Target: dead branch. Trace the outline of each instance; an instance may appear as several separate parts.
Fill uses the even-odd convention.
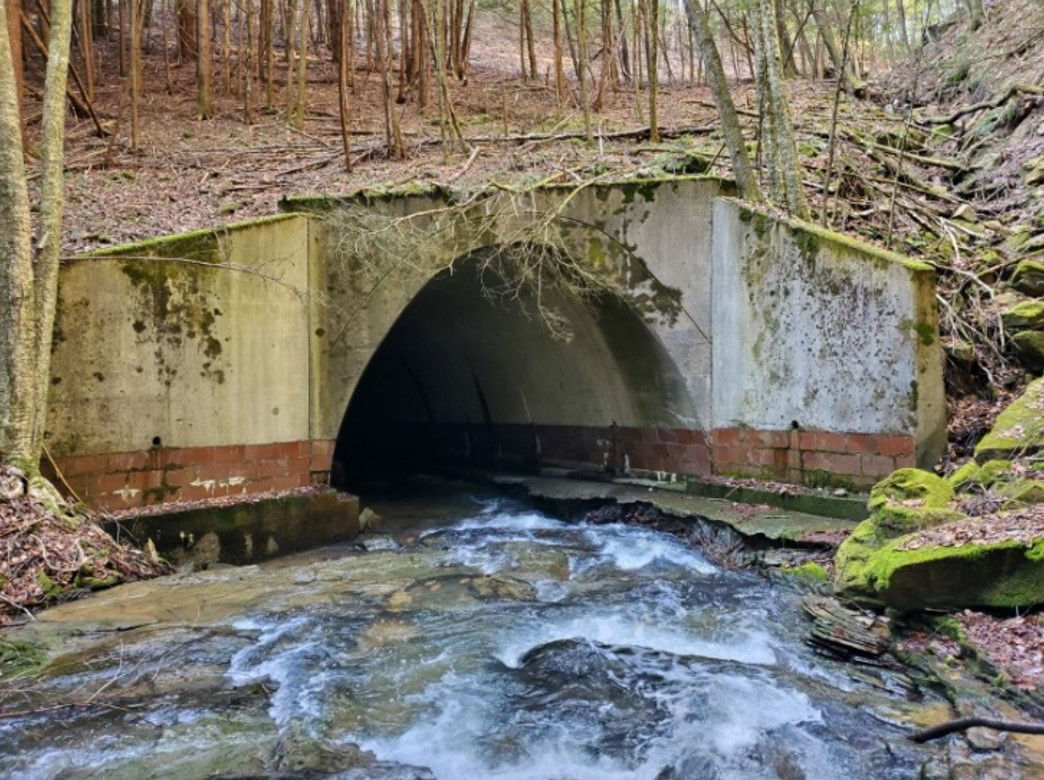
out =
[[[1031,734],[1044,734],[1044,723],[1036,722],[1020,722],[994,719],[976,716],[970,716],[956,719],[928,728],[913,732],[907,738],[916,743],[922,743],[943,737],[953,733],[966,730],[975,727],[983,727],[1001,731]]]

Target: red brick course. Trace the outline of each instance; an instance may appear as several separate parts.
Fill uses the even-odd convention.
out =
[[[706,432],[688,428],[607,426],[495,425],[482,427],[444,426],[428,432],[446,449],[447,462],[464,454],[459,450],[466,429],[474,442],[484,441],[489,456],[498,461],[576,464],[622,472],[625,468],[702,476],[712,473],[742,475],[795,482],[870,484],[896,468],[914,464],[914,436],[809,431],[726,428]],[[263,444],[180,448],[168,448],[63,458],[58,463],[66,482],[84,502],[101,510],[293,488],[327,480],[336,443],[332,440],[304,441]]]
[[[711,431],[714,473],[754,476],[798,482],[846,482],[862,486],[871,484],[897,468],[914,465],[915,438],[909,435],[873,434],[820,431],[763,431],[741,428],[727,428]]]
[[[313,480],[313,471],[321,482],[328,474],[334,446],[332,441],[295,441],[270,444],[164,448],[96,455],[75,456],[59,459],[58,466],[69,488],[89,505],[98,509],[109,510],[159,503],[168,503],[275,490],[284,490],[309,485]]]

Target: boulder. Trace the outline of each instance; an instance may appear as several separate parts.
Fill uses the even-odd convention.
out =
[[[868,504],[870,516],[859,524],[837,550],[835,561],[835,586],[845,595],[856,600],[877,601],[883,584],[872,560],[890,541],[911,533],[964,518],[962,514],[949,507],[955,496],[954,488],[949,481],[929,472],[905,467],[894,472],[873,487]]]
[[[1017,456],[1030,454],[1044,447],[1044,377],[1031,383],[1022,395],[1008,406],[998,417],[992,429],[978,444],[975,451],[975,458],[980,464],[998,458],[1009,460]]]
[[[1028,295],[1037,297],[1044,296],[1044,262],[1028,259],[1020,262],[1016,267],[1011,282],[1016,289]]]
[[[1044,372],[1044,331],[1027,330],[1018,332],[1013,335],[1012,339],[1021,362],[1026,368],[1035,373]]]
[[[1017,304],[1001,313],[1001,319],[1005,329],[1012,331],[1024,329],[1035,330],[1044,329],[1044,300],[1028,300]]]

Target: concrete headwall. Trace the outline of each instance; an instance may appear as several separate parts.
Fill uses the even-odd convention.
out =
[[[941,368],[931,269],[859,243],[754,211],[727,197],[732,187],[716,178],[688,178],[550,189],[533,194],[526,210],[478,200],[450,223],[438,220],[454,196],[441,192],[346,199],[298,199],[285,205],[301,212],[127,246],[75,260],[62,270],[48,446],[72,488],[93,505],[111,508],[292,487],[325,478],[349,403],[360,409],[368,392],[359,383],[371,365],[379,396],[398,397],[404,423],[444,432],[481,422],[495,441],[497,457],[696,474],[743,473],[786,479],[864,484],[900,465],[934,458],[943,439]],[[473,254],[519,240],[521,222],[550,214],[559,223],[561,246],[580,262],[625,280],[627,304],[599,298],[559,301],[574,333],[572,341],[556,341],[527,315],[487,299],[464,271]],[[389,250],[378,229],[362,230],[335,217],[348,203],[396,226],[404,217],[414,235],[408,258]]]

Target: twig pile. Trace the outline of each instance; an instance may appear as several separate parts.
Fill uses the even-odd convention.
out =
[[[31,609],[77,596],[96,588],[155,576],[168,572],[168,567],[160,561],[150,561],[142,552],[117,542],[88,516],[68,507],[60,514],[48,508],[47,503],[27,490],[13,496],[5,490],[6,497],[0,499],[0,625],[9,624],[20,615],[31,615]],[[0,480],[9,485],[18,479],[17,469],[0,465]]]

